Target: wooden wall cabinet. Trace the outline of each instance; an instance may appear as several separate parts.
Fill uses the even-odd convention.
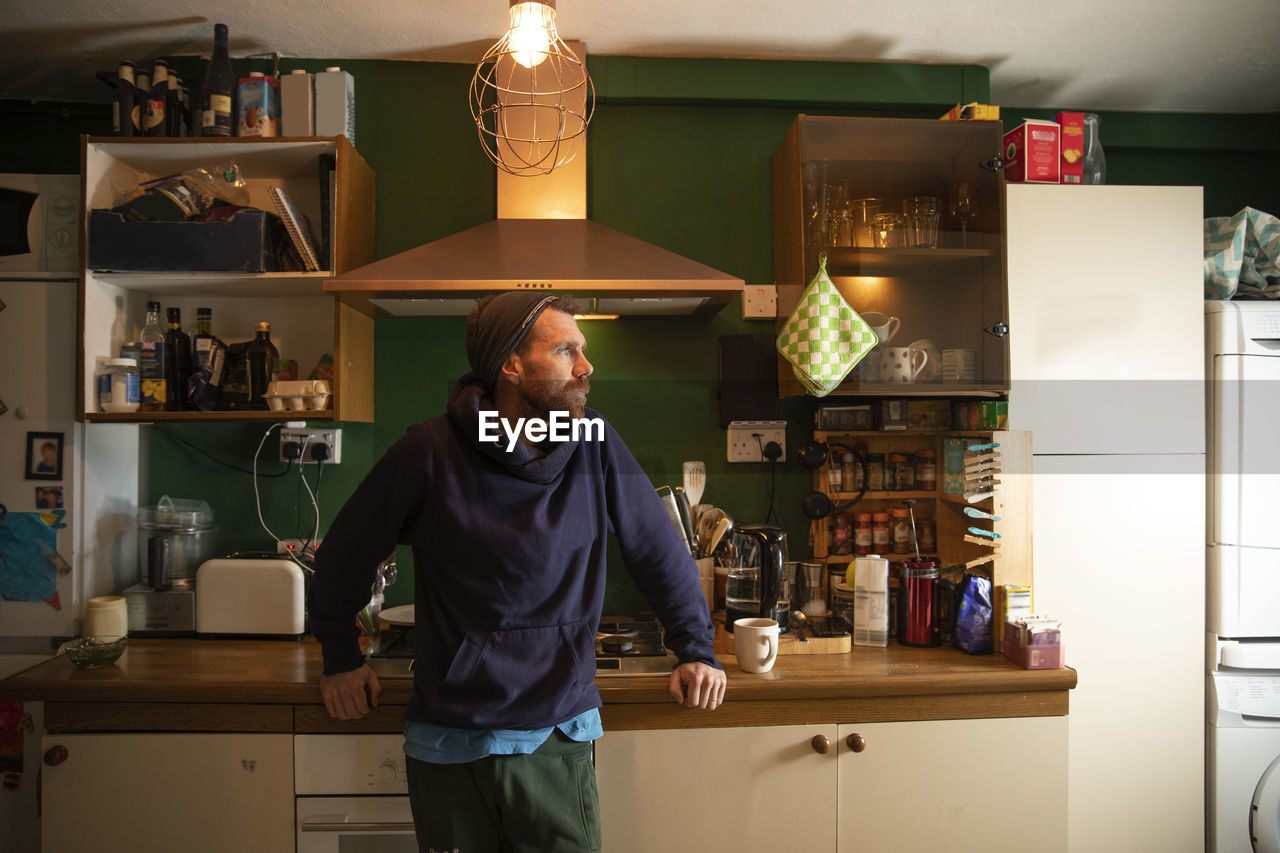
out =
[[[880,312],[900,319],[901,327],[889,345],[904,346],[927,339],[938,349],[971,349],[977,353],[978,369],[973,381],[943,382],[940,369],[936,381],[906,385],[884,384],[864,370],[854,370],[834,394],[913,396],[1000,396],[1009,390],[1005,248],[1004,186],[997,162],[1003,145],[1000,122],[799,116],[772,156],[774,263],[779,331],[786,322],[804,288],[817,272],[819,253],[827,253],[827,274],[856,312]],[[806,202],[805,164],[815,164],[827,182],[847,181],[849,199],[879,198],[886,212],[902,213],[905,199],[931,195],[942,202],[937,248],[877,248],[873,246],[833,246],[808,226],[814,206]],[[779,357],[779,394],[786,397],[805,393],[789,363]]]
[[[375,178],[373,171],[344,136],[328,138],[130,139],[85,137],[82,142],[82,215],[77,410],[82,421],[149,422],[289,419],[373,421],[373,317],[322,292],[325,280],[373,260]],[[310,220],[312,235],[319,242],[322,226],[322,193],[327,195],[332,257],[320,261],[326,268],[316,272],[229,273],[219,272],[102,272],[89,268],[89,211],[114,207],[120,194],[147,177],[159,177],[199,166],[214,166],[234,160],[247,181],[251,206],[273,211],[267,189],[279,185]],[[283,358],[296,360],[300,377],[305,378],[327,352],[334,356],[331,405],[324,411],[150,412],[111,414],[98,411],[93,379],[100,359],[117,356],[121,341],[137,340],[148,300],[160,301],[163,313],[168,307],[181,307],[184,329],[190,333],[199,306],[213,309],[213,332],[228,342],[253,339],[256,322],[270,321],[272,338]],[[321,179],[320,156],[333,157],[332,177]]]
[[[934,450],[937,455],[937,481],[934,489],[868,491],[859,501],[843,511],[852,526],[858,513],[887,512],[911,499],[916,520],[931,518],[937,523],[936,549],[921,554],[938,557],[942,568],[963,564],[971,568],[982,566],[995,585],[1032,584],[1032,449],[1030,432],[1005,430],[987,431],[929,430],[838,432],[818,431],[814,432],[814,440],[846,445],[864,454],[915,454],[922,450]],[[998,493],[972,503],[962,494],[947,493],[945,484],[946,450],[948,438],[958,440],[962,446],[997,443],[1000,465]],[[834,513],[812,524],[813,559],[843,565],[853,561],[855,553],[832,553],[830,533],[836,522]],[[814,471],[814,488],[826,493],[839,508],[857,496],[853,491],[831,492],[828,464]],[[1000,536],[993,547],[965,540],[970,526],[993,531]],[[916,556],[913,549],[898,549],[878,555],[895,562]],[[968,506],[1000,517],[999,522],[972,517],[963,512]],[[832,447],[837,459],[844,450]]]

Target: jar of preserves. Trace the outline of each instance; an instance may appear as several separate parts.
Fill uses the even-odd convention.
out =
[[[912,528],[909,510],[905,508],[892,508],[891,513],[892,535],[892,545],[894,553],[907,553],[913,549]]]
[[[926,491],[934,491],[936,487],[936,476],[937,472],[936,459],[936,450],[921,450],[916,455],[916,475],[919,489]]]
[[[890,518],[888,512],[877,512],[872,514],[872,553],[885,554],[890,553]]]
[[[867,555],[872,553],[873,544],[872,513],[858,513],[855,518],[854,539],[854,554],[859,555]]]
[[[867,466],[867,491],[882,491],[887,489],[885,471],[885,454],[873,453],[866,456]]]

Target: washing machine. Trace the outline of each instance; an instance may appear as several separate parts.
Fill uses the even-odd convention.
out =
[[[1208,853],[1280,853],[1280,668],[1267,673],[1223,669],[1208,674],[1206,730],[1207,792],[1206,831]]]
[[[1207,460],[1206,641],[1206,849],[1211,853],[1280,853],[1280,525],[1276,522],[1280,499],[1280,304],[1269,301],[1205,301]]]

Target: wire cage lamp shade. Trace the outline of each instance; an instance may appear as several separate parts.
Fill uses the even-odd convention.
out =
[[[584,63],[560,38],[555,28],[555,0],[510,0],[510,25],[503,37],[486,52],[477,67],[470,86],[470,107],[485,154],[499,168],[516,176],[544,175],[572,160],[580,151],[594,108],[594,87]]]

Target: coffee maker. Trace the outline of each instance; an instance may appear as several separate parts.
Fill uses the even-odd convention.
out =
[[[754,546],[741,549],[744,554],[753,553],[759,557],[749,556],[742,561],[749,564],[729,569],[726,596],[726,630],[732,633],[734,620],[741,618],[758,617],[772,619],[778,623],[780,632],[789,631],[790,603],[790,590],[786,588],[784,572],[788,560],[786,534],[782,529],[770,525],[752,524],[739,526],[735,534]]]

